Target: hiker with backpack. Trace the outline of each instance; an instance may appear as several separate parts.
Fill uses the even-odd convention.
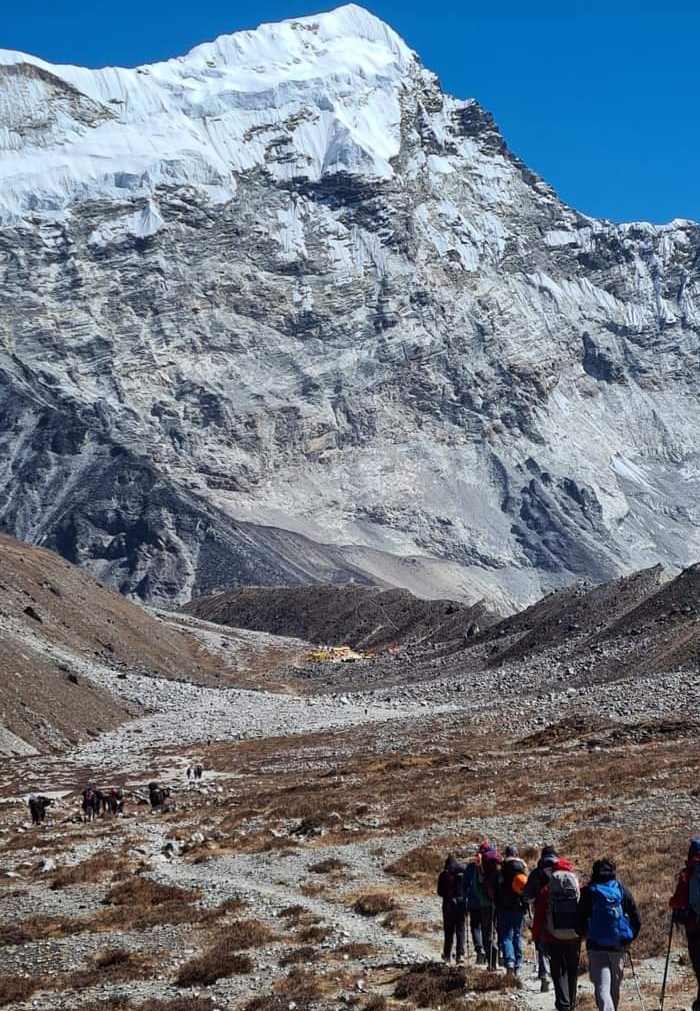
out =
[[[480,882],[480,871],[481,854],[478,850],[473,860],[467,865],[465,875],[465,883],[467,898],[467,907],[469,926],[475,952],[476,964],[481,965],[486,962],[486,955],[483,941],[481,907],[487,901]]]
[[[691,838],[685,867],[680,872],[675,891],[669,902],[673,917],[673,923],[681,925],[685,928],[688,953],[697,981],[697,995],[692,1006],[692,1011],[700,1011],[700,837]]]
[[[505,858],[502,863],[498,878],[496,890],[496,904],[499,944],[503,961],[508,977],[513,981],[517,980],[523,960],[522,943],[522,931],[527,903],[523,900],[523,893],[528,881],[527,865],[519,858],[517,848],[511,844],[505,851]]]
[[[540,856],[536,865],[530,872],[527,883],[523,892],[523,898],[527,904],[535,904],[535,916],[537,916],[537,903],[539,895],[549,882],[546,872],[558,859],[555,848],[548,844],[541,849]],[[546,944],[535,936],[533,920],[533,939],[538,961],[538,978],[540,982],[540,992],[545,993],[550,991],[550,964]],[[544,915],[543,911],[539,919],[543,920]]]
[[[479,883],[484,896],[484,901],[481,907],[481,915],[482,937],[486,955],[487,965],[490,971],[494,971],[498,968],[500,941],[498,936],[497,899],[501,869],[502,858],[497,849],[489,847],[484,849],[488,844],[483,844],[480,851]]]
[[[455,860],[454,856],[448,856],[437,882],[437,894],[442,900],[443,927],[444,933],[443,961],[447,962],[451,961],[453,944],[456,942],[455,960],[458,965],[463,963],[465,946],[467,905],[466,868]]]
[[[550,969],[555,991],[555,1006],[558,1011],[573,1011],[576,1005],[581,939],[577,931],[577,915],[580,892],[578,879],[571,864],[560,856],[543,868],[545,880],[536,897],[532,932],[534,941],[545,946],[550,962]]]
[[[582,889],[577,914],[578,921],[577,930],[580,936],[586,938],[590,978],[594,986],[596,1003],[599,1011],[617,1011],[624,972],[624,964],[630,943],[636,939],[641,928],[640,916],[634,898],[618,879],[615,862],[609,859],[601,859],[594,862],[589,884]]]

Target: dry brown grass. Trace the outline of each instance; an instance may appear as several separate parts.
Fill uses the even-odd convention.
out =
[[[320,951],[309,944],[292,949],[280,958],[279,965],[285,967],[318,961],[320,958]]]
[[[332,931],[330,927],[318,925],[311,925],[302,929],[299,933],[299,939],[306,943],[321,943],[331,937]]]
[[[318,1006],[329,983],[325,978],[322,980],[314,974],[298,967],[292,969],[288,975],[276,985],[274,993],[257,997],[245,1004],[242,1011],[288,1011],[291,1004],[296,1005],[296,1011],[310,1011]]]
[[[394,998],[401,1000],[408,1000],[417,1007],[442,1007],[463,996],[466,990],[466,976],[464,971],[458,968],[430,963],[423,965],[415,965],[397,981],[394,991]]]
[[[369,943],[361,942],[350,942],[334,948],[331,954],[343,958],[348,955],[348,959],[362,959],[372,957],[377,953],[375,947]]]
[[[229,977],[233,975],[243,975],[251,973],[254,967],[252,960],[248,955],[226,949],[224,945],[218,944],[204,954],[189,961],[179,970],[176,981],[178,986],[211,985],[221,978]]]
[[[308,870],[312,873],[317,874],[335,874],[348,869],[348,864],[338,858],[330,857],[309,866]]]
[[[286,907],[281,910],[278,915],[281,918],[286,920],[290,923],[299,922],[308,912],[308,908],[298,904]]]
[[[397,902],[389,892],[369,892],[358,896],[355,900],[352,907],[355,912],[363,916],[369,917],[373,917],[383,913],[388,913],[397,909]]]
[[[104,1005],[104,1011],[214,1011],[216,1004],[209,998],[189,996],[184,996],[168,1000],[151,999],[139,1004],[134,1004],[120,996],[115,996],[106,1001]],[[86,1008],[81,1011],[94,1011]]]
[[[423,922],[411,919],[405,912],[400,909],[396,909],[384,916],[381,922],[384,927],[398,933],[404,937],[415,937],[423,935],[430,930],[429,926]]]
[[[0,976],[0,1006],[4,1006],[11,1003],[20,1002],[25,1002],[39,989],[40,983],[37,979],[15,974]]]
[[[434,963],[413,965],[396,983],[394,997],[400,1000],[407,1000],[417,1007],[440,1007],[449,1006],[451,1011],[455,1011],[467,992],[481,994],[502,991],[510,988],[503,973],[475,970],[470,971],[464,968]],[[495,1011],[500,1006],[513,1006],[488,1001],[488,1011]],[[474,1003],[470,1000],[467,1005],[470,1009]]]
[[[75,865],[60,868],[53,878],[49,887],[53,890],[58,890],[74,884],[95,883],[102,881],[110,874],[114,874],[125,871],[128,865],[124,857],[107,850],[100,850],[87,859]]]
[[[445,851],[429,844],[412,849],[385,867],[385,872],[400,878],[415,880],[424,876],[428,876],[432,879],[436,877],[443,868],[445,860]]]
[[[188,961],[179,970],[177,980],[178,986],[210,985],[218,979],[237,974],[246,974],[252,971],[253,963],[249,956],[240,953],[245,950],[261,947],[275,940],[275,935],[268,927],[256,920],[241,920],[230,925],[221,932],[214,943],[201,954]]]
[[[386,1011],[388,1003],[386,998],[382,995],[372,995],[364,1006],[364,1011]]]
[[[35,916],[15,924],[0,926],[0,948],[7,946],[17,946],[35,941],[69,936],[87,929],[89,925],[85,921],[73,919],[66,917],[55,917]]]
[[[199,892],[185,889],[171,885],[164,885],[144,876],[135,875],[127,880],[114,885],[108,892],[104,900],[104,904],[108,905],[146,908],[174,902],[179,902],[189,904],[197,900],[200,896]]]
[[[200,892],[162,884],[144,876],[134,876],[115,885],[108,892],[103,901],[108,908],[97,915],[89,926],[94,930],[129,929],[142,930],[156,925],[190,923],[206,923],[218,918],[218,911],[202,909],[194,905],[200,896]]]
[[[100,984],[122,982],[147,978],[153,971],[153,965],[145,956],[122,948],[100,950],[93,958],[90,965],[83,969],[76,970],[63,978],[61,989],[81,990]]]

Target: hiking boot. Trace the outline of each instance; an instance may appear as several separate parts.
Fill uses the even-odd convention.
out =
[[[485,950],[478,950],[476,956],[476,964],[481,965],[485,964],[487,960]]]
[[[460,955],[456,957],[455,964],[459,966],[463,965],[464,963],[464,957]]]
[[[548,977],[543,977],[540,981],[540,993],[548,993],[550,990],[550,981]]]

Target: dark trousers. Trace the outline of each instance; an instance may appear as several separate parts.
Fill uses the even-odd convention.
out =
[[[550,960],[550,969],[555,991],[555,1006],[558,1011],[573,1011],[576,1005],[581,941],[555,941],[547,943],[547,949]]]
[[[499,949],[497,927],[497,918],[494,906],[481,906],[481,921],[483,945],[487,959],[487,965],[490,970],[496,970],[498,966],[498,955]]]
[[[693,1005],[693,1011],[700,1011],[700,930],[696,930],[692,932],[686,930],[689,958],[693,967],[696,977],[698,989],[698,993]]]
[[[484,952],[484,945],[482,931],[482,920],[480,908],[469,908],[469,925],[474,948],[477,956]]]
[[[466,904],[444,899],[442,908],[443,912],[444,946],[443,953],[445,960],[451,957],[453,945],[456,937],[456,958],[461,960],[464,956],[466,925]]]

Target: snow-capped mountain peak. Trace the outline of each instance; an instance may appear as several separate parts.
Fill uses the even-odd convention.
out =
[[[391,28],[359,6],[347,5],[325,14],[286,21],[228,35],[196,47],[186,55],[147,67],[90,69],[53,65],[24,54],[0,49],[0,215],[7,220],[30,211],[56,213],[68,209],[75,200],[113,198],[127,195],[151,196],[159,185],[193,185],[207,190],[214,201],[230,199],[236,192],[236,174],[262,165],[280,179],[303,175],[315,180],[328,171],[349,170],[384,177],[391,174],[390,160],[399,151],[399,93],[405,77],[417,68],[415,56]]]

